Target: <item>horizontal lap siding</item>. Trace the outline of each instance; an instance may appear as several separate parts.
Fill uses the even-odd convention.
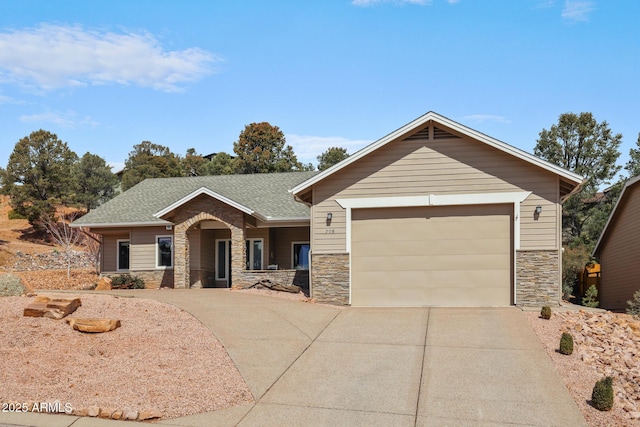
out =
[[[117,244],[118,240],[125,240],[129,239],[129,232],[117,232],[119,233],[105,235],[103,236],[102,257],[102,266],[101,271],[117,271],[117,255],[118,249]]]
[[[534,192],[521,206],[521,249],[553,249],[558,247],[557,220],[558,181],[555,175],[483,143],[467,138],[434,141],[420,140],[393,141],[314,186],[312,216],[314,234],[313,239],[314,253],[338,253],[346,251],[346,213],[334,200],[342,198],[409,196],[432,194],[454,194],[529,191]],[[534,210],[539,204],[542,208],[542,215],[534,218]],[[333,214],[331,226],[325,225],[328,212]]]
[[[634,292],[640,289],[640,273],[637,266],[640,255],[640,185],[636,185],[625,190],[625,202],[616,208],[616,217],[609,225],[606,239],[602,245],[600,260],[602,267],[601,290],[599,297],[603,308],[618,310],[623,310],[627,308],[626,302],[632,298]]]
[[[131,257],[130,270],[148,270],[156,268],[156,248],[155,244],[156,236],[163,235],[173,235],[173,230],[167,230],[163,227],[146,227],[131,230],[131,244],[130,251]]]
[[[275,260],[280,269],[288,269],[292,268],[292,242],[310,242],[310,232],[308,227],[288,227],[286,228],[276,228],[275,237],[276,241],[275,250]]]

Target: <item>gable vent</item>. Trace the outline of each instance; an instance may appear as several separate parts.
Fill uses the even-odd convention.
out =
[[[434,138],[435,140],[442,139],[459,139],[459,137],[448,132],[444,130],[438,128],[434,126]]]
[[[404,140],[428,140],[429,138],[429,128],[428,126],[423,129],[419,131]]]

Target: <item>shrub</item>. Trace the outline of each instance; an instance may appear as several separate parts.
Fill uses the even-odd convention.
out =
[[[544,306],[541,308],[541,312],[540,314],[543,319],[547,319],[547,320],[551,318],[552,311],[550,306]]]
[[[8,219],[10,220],[23,219],[27,219],[26,216],[23,215],[19,213],[12,209],[8,212]]]
[[[640,320],[640,290],[639,290],[634,293],[633,298],[633,299],[626,302],[629,306],[626,311],[627,313],[631,315],[636,319]]]
[[[598,291],[596,286],[592,284],[587,290],[584,295],[582,299],[582,305],[589,307],[595,308],[600,304],[597,300]]]
[[[126,273],[116,276],[112,277],[112,289],[144,289],[145,287],[144,280],[136,276]]]
[[[571,247],[565,247],[562,257],[562,290],[564,299],[569,300],[572,296],[573,291],[579,283],[579,278],[584,269],[585,265],[590,262],[590,254],[588,248],[584,245],[578,245]]]
[[[561,337],[560,342],[560,346],[559,350],[561,354],[567,355],[571,355],[573,352],[574,343],[572,335],[566,332],[564,332]]]
[[[614,401],[614,394],[612,385],[613,381],[611,377],[607,377],[603,379],[598,381],[597,381],[593,389],[592,394],[592,406],[601,411],[607,411],[612,409]]]
[[[2,274],[0,277],[0,296],[18,296],[23,295],[29,293],[29,289],[23,282],[19,277],[12,274]]]

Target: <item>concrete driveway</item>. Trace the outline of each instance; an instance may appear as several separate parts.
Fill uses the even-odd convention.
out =
[[[417,426],[480,425],[585,426],[584,420],[521,311],[516,308],[344,308],[304,303],[227,291],[228,290],[196,290],[128,291],[127,294],[155,299],[177,305],[200,319],[223,343],[253,392],[257,403],[215,412],[157,422],[165,426],[331,426],[354,425],[383,426]],[[75,427],[119,425],[125,423],[84,418],[23,414],[19,419],[0,413],[0,422],[41,425],[71,425]],[[43,416],[48,424],[39,424]]]

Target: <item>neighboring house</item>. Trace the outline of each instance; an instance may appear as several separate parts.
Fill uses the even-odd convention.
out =
[[[323,172],[152,179],[144,181],[73,223],[103,235],[102,272],[110,275],[124,270],[143,276],[149,284],[183,288],[195,286],[247,286],[264,277],[284,281],[296,276],[303,282],[310,270],[310,295],[320,302],[361,306],[497,306],[558,303],[561,298],[561,202],[583,182],[579,176],[437,114],[430,112],[384,137]],[[270,263],[279,270],[265,270]]]
[[[627,306],[627,301],[633,299],[633,294],[640,289],[640,271],[637,267],[640,259],[640,175],[627,181],[595,247],[593,255],[601,263],[601,280],[598,298],[601,307],[611,310],[624,310]]]

